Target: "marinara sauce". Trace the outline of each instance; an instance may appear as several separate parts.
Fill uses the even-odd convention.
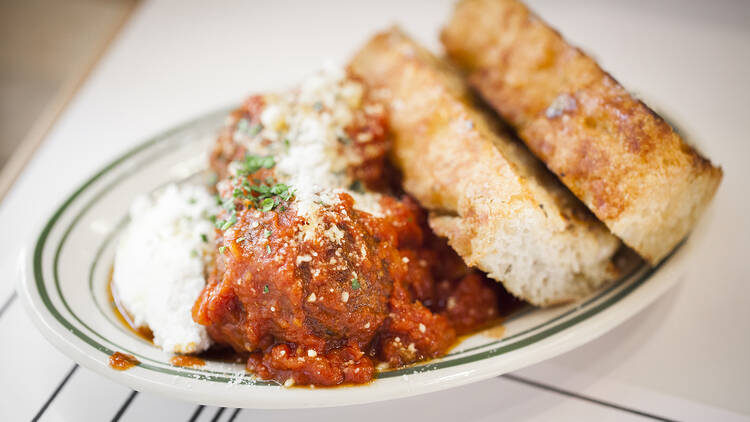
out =
[[[293,197],[281,195],[269,208],[258,198],[261,190],[250,185],[276,177],[272,166],[255,166],[251,174],[241,174],[233,187],[219,183],[220,198],[230,204],[231,216],[224,214],[219,217],[232,220],[231,228],[217,231],[217,255],[206,286],[193,308],[193,319],[206,327],[212,339],[247,357],[247,369],[261,378],[288,384],[331,386],[347,383],[358,384],[372,380],[380,362],[394,368],[443,355],[456,342],[457,336],[476,329],[499,317],[501,300],[507,300],[503,289],[475,270],[469,269],[444,241],[431,234],[424,212],[414,200],[391,186],[392,175],[384,161],[388,145],[385,113],[355,113],[352,124],[345,129],[350,139],[367,139],[365,144],[342,145],[362,157],[347,170],[367,189],[380,192],[379,216],[356,208],[353,196],[341,191],[336,202],[320,206],[312,216],[301,217]],[[219,137],[212,155],[212,165],[222,179],[229,177],[228,164],[244,156],[247,152],[231,138],[236,128],[230,125]],[[230,117],[236,122],[242,118],[256,125],[265,103],[262,97],[252,97]]]

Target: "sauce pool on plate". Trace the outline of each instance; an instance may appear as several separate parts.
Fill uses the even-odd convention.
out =
[[[114,352],[109,359],[109,364],[110,368],[120,371],[128,370],[129,369],[140,364],[140,361],[132,355],[120,352]]]
[[[175,366],[184,367],[196,367],[205,365],[205,361],[197,356],[183,355],[177,355],[170,358],[170,363]]]

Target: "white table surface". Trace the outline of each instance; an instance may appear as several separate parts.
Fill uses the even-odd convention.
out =
[[[137,10],[0,206],[0,421],[28,420],[41,413],[41,420],[189,420],[199,410],[196,420],[291,420],[379,419],[486,420],[633,420],[657,417],[680,420],[750,420],[750,255],[746,246],[750,237],[749,206],[750,47],[750,3],[740,1],[700,2],[531,1],[532,7],[570,39],[594,55],[620,81],[675,122],[714,161],[724,166],[725,178],[704,225],[708,233],[679,285],[643,312],[597,340],[571,352],[510,375],[468,386],[409,399],[356,407],[299,411],[262,411],[207,408],[132,391],[78,366],[47,343],[33,327],[14,293],[19,255],[56,205],[97,168],[140,141],[189,118],[239,100],[250,92],[285,87],[330,59],[341,62],[373,32],[396,21],[433,49],[438,49],[437,30],[448,15],[452,1],[308,2],[262,2],[224,1],[147,1]]]

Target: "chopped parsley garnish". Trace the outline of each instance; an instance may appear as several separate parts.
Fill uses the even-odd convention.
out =
[[[271,235],[271,231],[267,229],[264,232],[264,236],[265,238],[269,238]]]
[[[256,135],[262,131],[263,127],[261,124],[252,124],[247,118],[241,118],[237,124],[236,131],[242,134],[247,136],[252,137]]]
[[[273,198],[271,197],[266,197],[261,203],[261,210],[264,212],[270,211],[274,208],[275,202]]]
[[[219,253],[223,254],[226,249],[226,246],[221,246],[218,248],[219,252]]]
[[[250,190],[254,192],[258,193],[261,195],[268,195],[270,192],[271,186],[267,184],[263,184],[261,181],[257,180],[253,182],[256,183],[250,187]]]
[[[354,180],[349,187],[350,190],[360,193],[364,193],[364,188],[361,181],[359,180]]]
[[[256,135],[262,131],[263,127],[261,124],[257,124],[250,127],[249,133],[251,136],[255,136]]]
[[[237,241],[238,243],[244,241],[245,239],[245,237],[240,237],[236,239],[236,243]]]
[[[264,285],[263,290],[263,294],[265,294],[269,293],[270,290],[268,285]]]
[[[193,197],[192,197],[188,199],[188,203],[191,204],[195,204],[197,201],[197,199]]]
[[[229,213],[225,220],[221,220],[214,216],[209,217],[216,228],[223,231],[233,226],[237,221],[237,207],[247,206],[251,205],[264,212],[271,211],[280,205],[282,201],[288,201],[294,196],[294,191],[287,185],[283,183],[277,183],[273,177],[268,177],[263,180],[256,178],[249,179],[248,177],[261,169],[271,169],[277,164],[273,156],[259,156],[247,154],[243,161],[239,162],[238,175],[242,178],[235,185],[230,197],[223,199],[216,194],[216,202]],[[287,209],[282,205],[281,210]]]
[[[221,228],[219,229],[223,231],[226,230],[235,224],[237,221],[236,211],[232,210],[228,219],[222,222]]]
[[[359,281],[356,277],[352,279],[351,282],[352,289],[356,290],[360,288],[361,286]]]
[[[269,169],[274,167],[276,163],[273,156],[258,156],[250,154],[246,155],[244,160],[240,162],[240,167],[238,171],[239,175],[246,176],[256,172],[262,168]]]
[[[270,245],[266,245],[266,250],[269,255],[271,252],[271,250]]]
[[[200,236],[202,241],[205,243],[209,242],[208,241],[207,235],[205,234],[201,234]]]
[[[198,255],[199,255],[197,250],[193,249],[190,252],[191,257],[198,257]]]
[[[235,206],[234,197],[230,197],[225,200],[223,200],[221,204],[222,208],[223,208],[230,212],[235,209]]]
[[[239,120],[237,124],[237,130],[242,132],[246,131],[250,124],[250,121],[244,118],[243,118]]]
[[[270,193],[278,196],[283,200],[287,201],[292,197],[293,193],[288,185],[282,183],[278,183],[271,187]]]

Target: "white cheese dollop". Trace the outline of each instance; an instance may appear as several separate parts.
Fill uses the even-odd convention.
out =
[[[130,223],[120,239],[116,252],[113,276],[114,288],[119,299],[132,318],[135,326],[148,326],[154,334],[154,343],[167,352],[180,353],[196,353],[206,350],[212,343],[204,327],[192,320],[192,308],[205,284],[205,265],[214,232],[212,223],[208,219],[209,215],[215,213],[216,204],[214,199],[202,185],[179,185],[171,184],[155,195],[138,197],[133,203],[130,210]]]

